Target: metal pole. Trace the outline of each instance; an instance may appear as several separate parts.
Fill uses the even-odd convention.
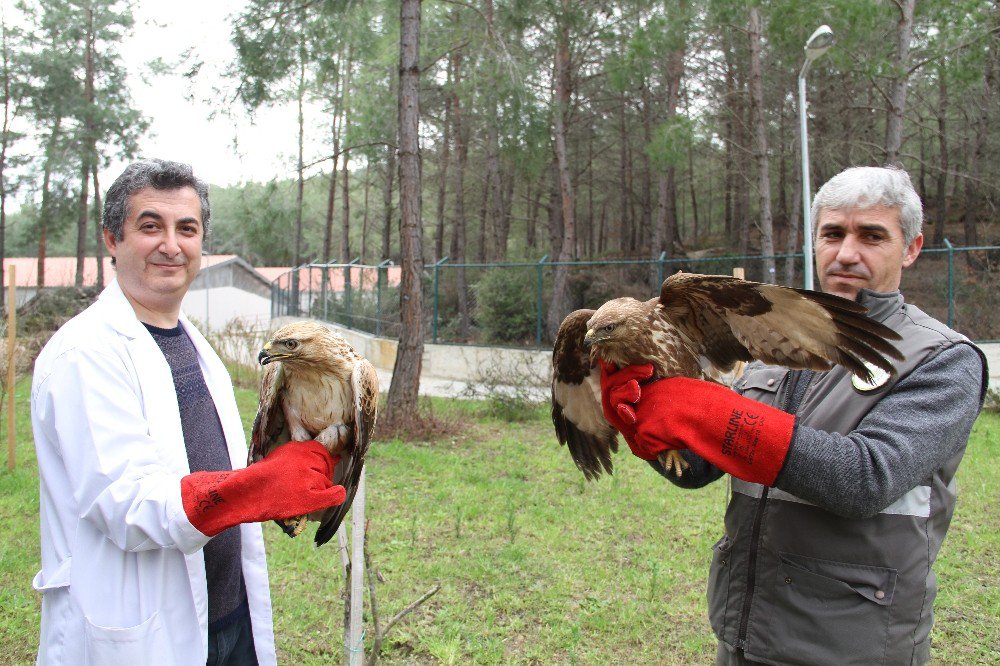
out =
[[[391,261],[387,259],[377,265],[377,282],[376,305],[376,328],[375,335],[380,336],[382,332],[382,299],[383,277],[383,268],[386,274]]]
[[[16,266],[12,263],[8,267],[8,297],[7,350],[7,430],[8,452],[7,466],[9,471],[15,471],[15,441],[16,437],[15,410],[15,386],[16,382],[15,369],[16,327]]]
[[[662,251],[659,258],[658,263],[658,281],[657,286],[662,285],[665,278],[665,271],[666,251]]]
[[[432,332],[432,342],[436,344],[438,336],[439,316],[439,268],[450,259],[446,256],[434,264],[433,283],[433,309]]]
[[[803,234],[804,287],[809,290],[813,290],[813,253],[811,211],[811,189],[810,185],[806,101],[806,73],[811,62],[808,58],[803,66],[798,78],[800,132],[802,185],[803,225]]]
[[[537,264],[537,283],[536,306],[536,346],[540,348],[542,340],[543,320],[543,294],[544,266],[549,256],[546,253]]]
[[[360,256],[349,262],[344,268],[345,276],[345,289],[344,293],[345,303],[345,311],[347,327],[353,329],[353,296],[351,280],[352,272],[352,266],[360,261]]]
[[[363,600],[365,564],[364,557],[365,522],[366,480],[365,468],[362,468],[357,492],[351,507],[352,521],[351,550],[351,585],[349,623],[349,635],[347,647],[348,665],[364,664]]]
[[[953,267],[954,247],[946,237],[944,243],[948,251],[948,259],[947,263],[948,267],[947,289],[948,293],[948,313],[947,324],[950,329],[953,325],[954,317],[954,272]]]

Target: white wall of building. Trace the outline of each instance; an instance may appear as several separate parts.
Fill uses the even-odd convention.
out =
[[[196,320],[203,330],[218,331],[226,328],[232,320],[237,319],[244,325],[260,328],[267,328],[270,322],[271,303],[269,298],[265,298],[233,286],[222,286],[206,289],[192,289],[185,296],[182,303],[182,309],[189,318]]]

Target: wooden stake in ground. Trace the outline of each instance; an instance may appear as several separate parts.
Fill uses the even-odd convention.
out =
[[[7,341],[7,384],[8,412],[7,416],[8,468],[12,472],[15,468],[15,398],[14,394],[15,386],[15,361],[14,357],[16,337],[16,266],[12,264],[8,269],[8,308]]]

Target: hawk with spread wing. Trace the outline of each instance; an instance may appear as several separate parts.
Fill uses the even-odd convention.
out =
[[[619,367],[636,364],[653,364],[653,379],[680,376],[710,380],[733,369],[737,363],[755,359],[795,369],[829,370],[836,364],[871,382],[873,367],[893,374],[893,366],[885,357],[903,358],[889,341],[901,339],[893,330],[865,316],[866,308],[852,301],[825,293],[752,282],[726,276],[679,273],[664,280],[659,297],[643,302],[628,297],[610,300],[595,311],[587,309],[573,312],[561,322],[553,350],[552,417],[559,442],[568,446],[572,458],[589,481],[612,471],[611,452],[617,452],[617,430],[606,420],[602,411],[599,359]],[[680,476],[687,464],[676,450],[662,453],[660,463]]]
[[[260,400],[251,435],[250,463],[260,460],[273,448],[289,441],[317,440],[335,456],[340,456],[332,481],[345,487],[347,498],[343,504],[312,514],[277,522],[289,536],[295,537],[304,529],[307,519],[321,522],[314,539],[318,547],[330,540],[343,520],[354,499],[376,422],[379,388],[378,377],[374,366],[351,347],[344,338],[325,326],[312,321],[299,321],[280,327],[259,353],[258,361],[264,368],[260,391]]]

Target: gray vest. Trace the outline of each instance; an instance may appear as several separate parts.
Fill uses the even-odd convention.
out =
[[[931,568],[953,514],[955,503],[954,476],[964,449],[921,483],[872,518],[847,520],[781,490],[732,479],[733,495],[726,513],[726,536],[715,545],[708,590],[710,620],[717,637],[729,646],[743,649],[748,659],[777,664],[920,664],[929,661],[929,636],[936,585]],[[814,376],[797,410],[798,424],[833,433],[849,434],[876,403],[917,366],[945,348],[968,340],[904,301],[900,295],[862,293],[861,303],[869,307],[871,316],[903,335],[898,345],[906,359],[896,364],[896,375],[876,390],[862,390],[852,384],[852,376],[841,367]],[[748,397],[779,407],[787,405],[790,371],[754,362],[734,387]]]

